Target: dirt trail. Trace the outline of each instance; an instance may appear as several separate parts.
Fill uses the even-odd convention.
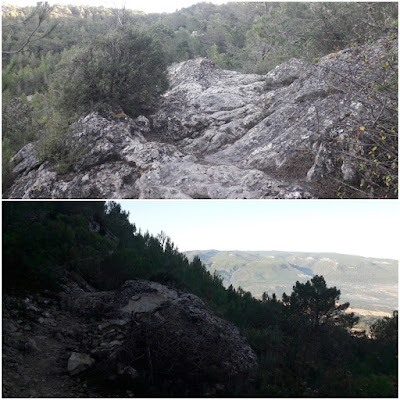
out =
[[[3,397],[99,397],[98,393],[88,389],[86,383],[77,378],[69,375],[67,369],[68,358],[73,351],[77,351],[75,338],[79,337],[85,330],[84,322],[67,312],[61,310],[59,300],[27,297],[21,299],[9,296],[3,296]]]

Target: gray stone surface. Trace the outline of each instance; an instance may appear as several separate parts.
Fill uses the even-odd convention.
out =
[[[321,145],[321,135],[343,135],[334,131],[335,119],[350,112],[354,115],[370,112],[359,104],[349,105],[346,93],[331,83],[329,71],[344,73],[350,68],[361,73],[362,69],[357,48],[327,55],[315,63],[293,58],[264,75],[245,74],[220,69],[211,60],[200,58],[172,65],[169,69],[170,88],[163,96],[156,112],[152,115],[118,120],[91,113],[79,122],[75,138],[88,148],[83,158],[66,174],[57,173],[55,166],[48,162],[40,164],[34,155],[33,144],[27,144],[13,159],[15,180],[8,193],[9,198],[284,198],[315,198],[319,196],[313,184],[326,172],[334,172],[338,178],[350,183],[357,179],[355,168],[348,162],[333,164],[330,154]],[[378,58],[388,50],[376,43],[368,52],[369,56]]]

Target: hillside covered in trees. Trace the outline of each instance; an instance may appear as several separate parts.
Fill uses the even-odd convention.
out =
[[[323,137],[313,142],[314,148],[321,142],[334,159],[344,164],[343,170],[348,170],[348,163],[356,164],[357,181],[342,184],[336,182],[334,197],[397,197],[398,148],[397,141],[397,3],[321,3],[237,2],[219,6],[208,3],[200,3],[170,14],[145,14],[131,10],[101,7],[49,6],[44,3],[35,8],[20,8],[6,5],[2,7],[3,29],[3,192],[7,191],[13,179],[10,161],[14,154],[27,143],[34,142],[38,160],[56,162],[60,173],[70,172],[83,155],[67,144],[78,119],[93,111],[110,115],[150,116],[168,85],[166,68],[173,63],[205,57],[223,69],[249,74],[266,74],[278,65],[293,58],[301,59],[317,65],[321,57],[331,54],[331,58],[348,48],[354,49],[355,62],[344,58],[344,62],[354,62],[359,66],[346,68],[351,71],[342,76],[341,70],[323,72],[331,78],[333,88],[317,95],[324,97],[337,93],[344,93],[347,100],[346,109],[330,104],[335,123],[332,131],[339,131],[339,139],[331,140],[330,135],[322,135],[319,113],[315,118],[319,122],[313,129]],[[378,55],[374,49],[362,45],[380,43],[386,50]],[[360,104],[366,112],[359,118],[353,108]],[[294,77],[289,80],[278,84],[290,85]],[[304,152],[304,163],[308,165],[308,155]],[[265,119],[269,114],[267,109],[261,116]],[[251,121],[246,130],[255,125]]]
[[[390,259],[368,258],[359,256],[331,253],[312,253],[269,251],[223,251],[210,250],[184,252],[190,261],[196,254],[212,274],[215,270],[224,280],[224,284],[227,288],[231,284],[235,287],[239,286],[249,291],[255,296],[261,296],[268,286],[268,292],[274,292],[280,297],[284,291],[290,290],[293,282],[298,280],[303,283],[316,275],[323,275],[329,284],[334,285],[341,288],[342,300],[351,302],[352,308],[373,311],[390,313],[397,308],[398,298],[398,260]]]
[[[3,367],[3,394],[10,396],[31,394],[42,388],[47,397],[64,392],[56,379],[64,379],[65,389],[77,396],[173,396],[318,397],[397,397],[397,313],[376,322],[371,329],[371,339],[364,335],[351,333],[350,328],[358,321],[354,314],[345,312],[350,304],[340,302],[340,288],[328,287],[323,276],[316,276],[304,283],[293,282],[293,290],[278,300],[273,293],[264,293],[259,300],[242,289],[224,288],[221,277],[208,271],[197,256],[191,261],[175,247],[171,239],[161,232],[157,237],[139,231],[128,219],[128,214],[115,202],[8,202],[3,202],[3,282],[5,363]],[[196,344],[206,339],[215,327],[201,333],[201,321],[219,321],[218,342],[234,335],[243,350],[240,357],[253,367],[234,380],[230,379],[234,362],[227,371],[216,367],[215,352],[224,351],[218,347],[210,353],[201,353],[182,332],[197,336]],[[130,303],[121,310],[137,310],[130,321],[113,318],[112,306],[128,299]],[[160,329],[168,326],[168,320],[163,320],[163,312],[178,318],[178,323],[168,335],[160,334]],[[46,367],[49,378],[31,375],[31,371],[55,364],[57,368]],[[42,352],[37,349],[44,335],[50,335],[46,342],[49,350]],[[252,349],[240,339],[234,328],[224,320],[236,325]],[[160,307],[153,304],[157,291],[163,299]],[[207,316],[197,307],[209,309],[216,317]],[[54,358],[62,345],[66,346],[58,360]],[[92,349],[89,355],[82,354],[83,349]],[[70,374],[63,378],[66,373],[67,358]],[[187,317],[183,308],[189,305]],[[81,357],[78,363],[70,357]],[[36,359],[37,367],[29,368]],[[231,357],[219,352],[219,357]],[[115,373],[107,372],[116,367]],[[185,346],[191,351],[184,353]]]
[[[170,14],[145,14],[125,9],[98,7],[57,6],[51,7],[44,5],[37,10],[4,5],[2,10],[3,25],[3,65],[6,81],[5,96],[32,95],[36,92],[45,93],[49,87],[49,79],[62,59],[66,61],[67,52],[72,56],[77,50],[91,41],[99,34],[106,35],[120,29],[134,28],[148,33],[161,44],[167,64],[207,56],[223,68],[249,73],[265,74],[279,64],[293,57],[304,57],[311,60],[347,47],[356,42],[360,45],[366,41],[384,36],[394,31],[393,25],[397,17],[397,3],[318,3],[234,2],[219,6],[204,2]],[[38,16],[33,16],[26,24],[12,27],[33,14],[38,13],[45,19],[24,51],[16,52],[26,40],[37,23]]]

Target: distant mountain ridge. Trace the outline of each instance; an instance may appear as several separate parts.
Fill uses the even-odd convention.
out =
[[[310,279],[315,275],[323,275],[329,286],[335,286],[341,290],[341,302],[349,301],[352,308],[357,310],[361,313],[389,313],[398,308],[398,260],[373,258],[333,253],[297,252],[269,251],[229,251],[207,250],[205,251],[190,251],[184,252],[190,260],[197,254],[210,272],[216,271],[223,279],[226,286],[232,285],[236,288],[241,287],[256,297],[261,296],[264,291],[270,294],[274,293],[280,298],[284,292],[290,294],[296,281],[304,282]]]

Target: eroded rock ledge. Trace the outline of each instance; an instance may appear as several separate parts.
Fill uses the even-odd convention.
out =
[[[318,181],[323,173],[335,167],[338,178],[350,182],[356,178],[354,168],[347,164],[333,166],[330,156],[321,146],[320,135],[331,130],[338,115],[349,113],[368,113],[359,103],[350,110],[346,94],[331,85],[327,68],[337,71],[346,70],[352,62],[357,69],[359,49],[350,49],[321,58],[317,65],[304,60],[293,59],[277,67],[266,75],[249,75],[219,69],[211,60],[200,58],[173,65],[169,68],[170,88],[164,95],[156,113],[150,116],[136,118],[111,118],[94,112],[82,119],[74,138],[88,148],[83,158],[66,174],[57,173],[56,167],[49,162],[38,163],[32,143],[27,145],[13,159],[15,180],[8,193],[9,198],[291,198],[315,198],[320,196],[313,188],[313,182]],[[377,44],[369,54],[377,59],[388,50]],[[331,112],[335,104],[335,117]]]

